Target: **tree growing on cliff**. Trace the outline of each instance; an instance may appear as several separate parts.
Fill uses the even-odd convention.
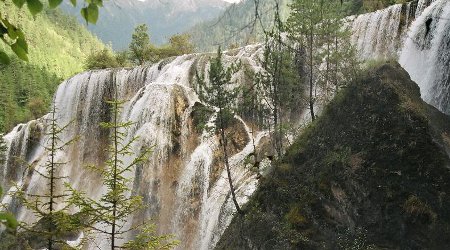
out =
[[[243,214],[243,212],[237,200],[236,193],[232,178],[228,153],[228,145],[229,137],[227,129],[231,126],[234,121],[235,109],[235,103],[237,95],[237,89],[232,87],[231,78],[233,73],[237,71],[237,65],[233,65],[229,67],[225,67],[222,60],[222,52],[219,46],[217,53],[217,56],[210,61],[209,74],[210,85],[203,83],[204,89],[207,94],[202,96],[206,102],[216,107],[217,109],[217,115],[215,123],[215,129],[219,136],[222,153],[223,162],[226,168],[228,183],[229,183],[232,200],[238,213]]]
[[[353,50],[350,44],[350,35],[344,27],[341,7],[338,1],[322,0],[318,1],[310,0],[294,0],[290,6],[291,12],[287,23],[289,36],[299,49],[299,62],[304,64],[304,76],[309,86],[309,98],[308,102],[312,121],[316,116],[314,107],[318,99],[317,92],[318,84],[325,93],[331,84],[336,88],[346,83],[351,77],[351,68],[355,67],[355,63]]]
[[[124,159],[134,155],[132,146],[138,140],[137,136],[127,140],[127,131],[133,123],[120,121],[120,111],[125,101],[118,100],[117,85],[114,90],[114,99],[106,102],[111,106],[112,122],[102,122],[101,127],[110,131],[110,144],[105,151],[108,155],[108,159],[105,162],[105,166],[88,166],[88,168],[100,174],[103,178],[103,184],[107,191],[97,200],[88,197],[83,193],[67,185],[71,192],[70,202],[80,209],[80,216],[86,220],[81,222],[83,227],[87,228],[90,232],[102,234],[109,238],[110,242],[109,246],[112,250],[121,248],[140,249],[148,249],[146,248],[134,248],[137,246],[151,245],[160,246],[161,249],[169,249],[178,244],[169,236],[162,237],[154,236],[154,232],[145,229],[150,225],[147,223],[129,228],[125,224],[131,215],[145,208],[141,196],[132,194],[129,186],[131,179],[126,177],[136,166],[145,162],[147,157],[150,152],[148,148],[142,148],[136,157],[129,162]],[[133,241],[120,245],[119,239],[123,239],[124,235],[132,231],[138,230],[143,227],[144,228],[141,234]]]
[[[296,72],[295,55],[293,48],[283,36],[285,29],[285,25],[281,19],[278,5],[276,5],[274,24],[272,30],[266,33],[266,38],[262,64],[264,71],[259,72],[256,81],[256,85],[267,93],[266,106],[269,107],[270,115],[270,123],[269,130],[273,130],[273,146],[278,156],[283,155],[283,142],[286,132],[286,126],[289,121],[284,117],[289,117],[288,114],[296,111],[300,105],[303,97],[303,84],[300,77]]]

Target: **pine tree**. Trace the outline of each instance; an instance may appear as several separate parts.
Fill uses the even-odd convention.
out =
[[[145,61],[147,61],[151,59],[151,54],[152,46],[150,42],[150,38],[148,34],[148,28],[146,24],[141,24],[136,27],[133,34],[132,35],[132,39],[130,45],[129,44],[130,54],[131,60],[132,60],[138,63],[138,65],[142,65]]]
[[[285,31],[285,26],[280,17],[278,4],[276,6],[274,22],[272,31],[268,32],[265,43],[264,55],[262,63],[264,71],[260,73],[256,79],[258,87],[266,91],[268,99],[267,105],[270,110],[270,124],[273,125],[273,146],[276,151],[278,156],[282,155],[283,151],[283,143],[286,131],[285,127],[290,120],[285,117],[289,117],[289,113],[296,112],[300,102],[303,97],[303,87],[298,74],[295,70],[295,54],[293,49],[286,39],[281,36]],[[269,125],[269,130],[272,128]]]
[[[327,92],[329,86],[334,86],[335,89],[344,85],[352,79],[355,71],[358,67],[354,51],[349,40],[351,34],[344,28],[342,11],[342,7],[337,1],[327,0],[294,0],[290,7],[292,11],[287,23],[289,36],[298,47],[298,54],[299,74],[304,74],[303,78],[308,82],[309,88],[309,107],[312,120],[316,117],[314,106],[318,98],[316,94],[316,89],[318,85]]]
[[[204,100],[217,108],[217,116],[215,124],[216,131],[219,135],[220,139],[220,145],[222,149],[223,159],[227,174],[228,181],[233,202],[239,214],[244,214],[237,200],[235,188],[232,180],[228,152],[228,134],[226,130],[232,123],[235,115],[235,109],[234,107],[237,95],[237,89],[231,87],[231,78],[233,73],[237,71],[238,66],[236,65],[226,68],[222,61],[222,53],[220,47],[218,49],[217,56],[210,61],[209,74],[210,85],[202,84],[208,94],[204,96]]]
[[[45,135],[48,139],[44,147],[48,157],[43,169],[36,168],[31,170],[43,178],[47,184],[47,188],[44,194],[30,193],[26,192],[18,185],[15,186],[17,191],[14,195],[27,209],[34,213],[37,219],[36,222],[31,224],[21,223],[19,227],[24,231],[23,236],[33,248],[40,248],[44,247],[49,250],[58,249],[62,246],[68,247],[63,239],[67,236],[75,233],[76,229],[75,216],[70,216],[67,212],[67,206],[58,209],[58,204],[65,204],[65,200],[68,195],[64,193],[62,181],[67,177],[58,174],[65,163],[58,160],[57,156],[58,152],[64,151],[67,146],[71,144],[74,140],[63,141],[61,135],[71,123],[61,127],[56,116],[56,105],[54,104],[52,108],[48,131]]]
[[[106,235],[110,240],[110,247],[112,250],[125,247],[132,248],[146,243],[150,245],[154,244],[158,244],[170,246],[177,244],[169,237],[152,237],[140,234],[138,239],[120,246],[117,239],[122,239],[123,235],[133,230],[138,230],[139,228],[124,229],[125,222],[129,219],[131,215],[145,208],[143,204],[141,196],[133,195],[129,195],[131,192],[129,185],[131,180],[124,176],[131,171],[138,165],[144,163],[150,151],[144,148],[141,153],[129,163],[123,161],[124,157],[133,155],[132,146],[138,138],[134,137],[127,141],[126,138],[127,131],[133,123],[128,121],[124,122],[119,121],[120,111],[125,101],[118,100],[117,88],[116,86],[114,99],[106,102],[111,106],[112,121],[102,123],[101,127],[110,130],[110,144],[106,151],[108,154],[108,158],[105,163],[106,167],[96,166],[89,166],[89,168],[101,174],[103,178],[103,184],[106,188],[106,192],[99,200],[95,200],[88,197],[83,193],[76,190],[68,185],[71,191],[72,195],[70,199],[72,204],[81,209],[80,216],[86,220],[82,222],[83,226],[93,233],[98,233]],[[144,228],[148,227],[148,224],[138,225]]]

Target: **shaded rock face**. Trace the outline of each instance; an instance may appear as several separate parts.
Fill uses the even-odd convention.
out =
[[[247,214],[243,217],[235,217],[215,249],[348,249],[358,244],[363,249],[374,247],[385,249],[446,249],[450,244],[450,163],[448,151],[449,146],[450,118],[441,113],[421,100],[419,89],[404,70],[396,63],[389,63],[372,70],[337,95],[324,112],[289,149],[285,157],[277,163],[271,174],[265,177],[246,207]]]

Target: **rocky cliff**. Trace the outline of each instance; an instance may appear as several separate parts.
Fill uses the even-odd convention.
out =
[[[450,245],[450,162],[449,158],[450,140],[450,118],[421,100],[419,88],[410,78],[407,72],[396,63],[388,63],[369,71],[357,81],[339,93],[327,107],[324,112],[290,148],[284,158],[278,162],[272,172],[265,177],[245,208],[245,215],[235,217],[217,245],[217,249],[402,249],[444,249]]]

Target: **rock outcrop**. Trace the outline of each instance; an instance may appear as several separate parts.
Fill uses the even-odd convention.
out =
[[[368,72],[358,80],[341,91],[327,107],[321,117],[306,130],[289,149],[285,157],[277,163],[271,174],[264,177],[245,209],[245,216],[236,215],[215,249],[348,249],[357,246],[361,249],[445,249],[450,246],[450,167],[449,152],[450,118],[421,100],[418,87],[397,63],[387,63]]]

